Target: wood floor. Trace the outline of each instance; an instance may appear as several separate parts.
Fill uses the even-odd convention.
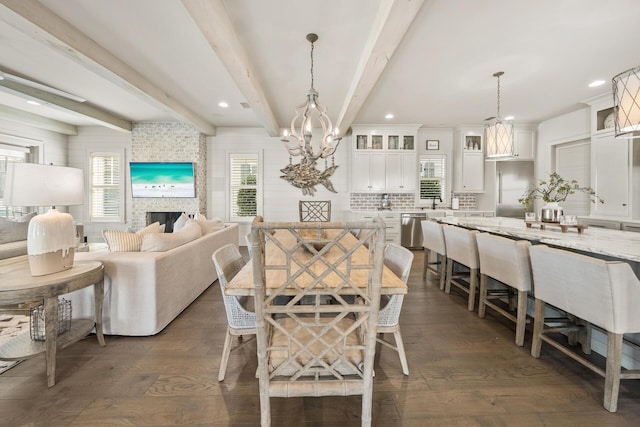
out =
[[[411,376],[403,377],[397,355],[385,347],[380,352],[375,377],[373,418],[375,426],[640,426],[640,381],[622,381],[617,414],[608,413],[602,406],[604,380],[549,346],[543,346],[541,359],[530,357],[531,329],[527,330],[525,348],[514,345],[514,325],[489,311],[485,320],[466,310],[466,298],[459,294],[448,295],[439,290],[432,275],[426,284],[422,279],[422,253],[417,251],[402,314],[401,324]],[[57,385],[47,389],[43,356],[28,360],[0,375],[0,426],[179,426],[259,426],[259,405],[254,342],[232,353],[225,381],[218,384],[217,377],[226,321],[219,289],[216,283],[163,331],[154,337],[127,337],[107,336],[107,346],[101,349],[93,335],[59,352],[57,362]],[[273,426],[359,426],[360,397],[327,397],[323,398],[272,398]]]

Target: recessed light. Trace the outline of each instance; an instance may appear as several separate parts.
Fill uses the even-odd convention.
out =
[[[40,103],[32,100],[29,100],[25,102],[29,103],[27,104],[36,105],[41,105]]]
[[[513,120],[514,118],[514,116],[507,116],[503,119],[506,120]]]
[[[226,102],[222,101],[220,102],[219,102],[218,106],[222,108],[228,108],[229,104]]]
[[[394,118],[394,114],[390,113],[389,113],[385,115],[385,119],[390,119]]]
[[[591,88],[600,86],[606,83],[604,80],[596,80],[588,84],[589,85],[587,86]]]

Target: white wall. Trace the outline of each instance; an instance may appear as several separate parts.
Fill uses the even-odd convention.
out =
[[[113,229],[125,229],[131,220],[131,200],[127,166],[131,158],[131,134],[113,130],[103,127],[95,126],[91,127],[79,127],[77,136],[69,136],[68,153],[68,160],[69,166],[80,168],[89,171],[88,153],[92,151],[105,151],[124,150],[123,176],[125,176],[125,223],[89,223],[90,216],[88,203],[82,206],[71,207],[70,211],[76,221],[85,224],[85,232],[89,242],[102,242],[102,230],[106,228]],[[89,188],[88,176],[85,172],[85,189]]]
[[[215,216],[229,220],[228,184],[228,154],[232,152],[262,152],[263,166],[261,176],[263,184],[263,209],[260,213],[268,221],[294,221],[298,219],[298,201],[302,199],[332,200],[332,219],[341,220],[348,218],[343,214],[349,209],[348,181],[349,169],[347,162],[350,138],[344,138],[335,154],[335,161],[338,168],[330,179],[337,193],[331,192],[321,185],[317,185],[315,196],[303,196],[301,189],[294,187],[281,178],[281,169],[289,164],[289,156],[279,137],[269,137],[262,129],[248,128],[217,128],[217,136],[207,137],[208,179],[207,210],[210,216]],[[317,168],[323,170],[325,165],[321,162]]]

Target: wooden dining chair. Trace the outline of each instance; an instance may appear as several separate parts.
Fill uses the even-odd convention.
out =
[[[404,295],[393,295],[389,297],[383,297],[384,304],[379,313],[378,324],[378,342],[398,352],[401,363],[402,369],[404,375],[409,375],[408,365],[402,337],[400,329],[399,321]],[[384,257],[384,264],[397,276],[406,284],[408,280],[414,256],[412,252],[408,249],[396,244],[388,243],[385,248]],[[395,346],[382,338],[385,333],[392,333],[394,336]]]
[[[621,379],[640,379],[640,370],[626,370],[621,368],[622,360],[623,338],[625,333],[640,333],[640,312],[637,308],[637,303],[640,299],[640,282],[628,263],[620,261],[608,261],[542,245],[535,245],[530,248],[530,252],[535,292],[535,317],[531,353],[533,357],[540,357],[542,342],[547,343],[586,367],[605,378],[603,407],[610,412],[616,412]],[[602,328],[607,333],[607,349],[605,370],[555,340],[553,334],[572,331],[578,328],[585,329],[584,322],[587,328],[592,324]],[[545,327],[545,309],[546,303],[583,321],[581,325],[574,325],[557,326],[557,320],[553,327]],[[587,341],[588,351],[591,345],[591,334],[583,334]]]
[[[325,222],[331,221],[331,201],[301,200],[299,203],[299,214],[301,222],[314,222],[318,221]]]
[[[251,231],[251,240],[257,322],[258,370],[262,427],[271,425],[270,397],[281,397],[362,395],[361,425],[370,426],[372,419],[373,368],[384,256],[385,228],[383,222],[329,223],[274,223],[254,221]],[[278,296],[292,297],[285,305],[274,304]],[[298,304],[304,297],[311,297],[312,303]],[[359,239],[350,232],[354,229],[361,229]],[[331,297],[332,304],[323,304],[325,297]]]
[[[231,351],[239,348],[250,341],[241,342],[243,336],[256,334],[256,316],[254,312],[250,311],[245,308],[247,297],[243,297],[229,296],[225,295],[224,290],[227,284],[242,268],[246,263],[236,246],[232,244],[227,244],[214,252],[212,259],[217,273],[228,322],[219,372],[218,381],[223,381],[225,376],[226,368]],[[234,336],[239,337],[241,344],[232,349],[232,340]]]

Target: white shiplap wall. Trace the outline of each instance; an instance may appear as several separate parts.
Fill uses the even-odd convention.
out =
[[[279,137],[270,137],[260,129],[218,128],[216,136],[207,138],[208,178],[208,202],[207,211],[212,215],[228,220],[229,216],[228,189],[228,154],[232,152],[261,152],[263,161],[262,177],[263,183],[263,209],[261,213],[267,221],[290,221],[298,219],[298,201],[302,199],[332,200],[332,219],[341,220],[349,219],[345,212],[349,209],[347,150],[349,141],[342,141],[336,153],[335,160],[339,167],[330,179],[338,193],[332,193],[321,185],[316,186],[315,197],[303,196],[301,190],[292,186],[286,181],[279,177],[283,174],[279,171],[289,163],[289,156]],[[242,226],[240,242],[243,242],[246,228]]]

